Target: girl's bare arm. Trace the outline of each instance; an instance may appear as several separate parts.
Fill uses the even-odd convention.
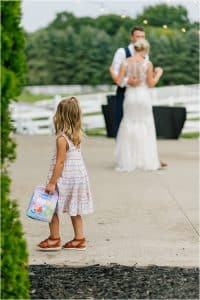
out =
[[[55,187],[58,179],[62,172],[66,155],[67,150],[68,152],[69,146],[66,140],[63,136],[60,136],[56,141],[56,149],[57,147],[56,156],[56,163],[53,170],[52,175],[50,179],[48,184],[47,184],[45,192],[52,193],[55,191]]]

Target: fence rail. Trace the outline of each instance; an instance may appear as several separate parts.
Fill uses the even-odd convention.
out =
[[[53,130],[52,118],[58,103],[60,101],[61,97],[56,94],[52,100],[42,100],[32,104],[19,103],[13,102],[10,107],[13,124],[19,134],[28,134],[32,135],[37,134],[51,134]],[[183,132],[200,132],[200,104],[199,100],[200,92],[200,85],[180,85],[178,86],[173,86],[154,88],[150,89],[153,105],[182,106],[186,107],[187,113],[187,120],[183,129]],[[107,88],[107,91],[103,91],[96,93],[82,94],[78,95],[83,114],[83,125],[85,129],[100,128],[105,128],[105,124],[103,116],[101,113],[101,105],[107,102],[106,95],[111,94],[110,90],[114,91],[113,86],[111,89],[106,86],[102,86],[102,90]],[[51,93],[59,90],[61,92],[67,89],[70,90],[68,85],[64,87],[54,86],[50,86],[46,87],[29,87],[29,91],[37,93],[47,93],[51,88]],[[75,86],[77,91],[79,86]]]

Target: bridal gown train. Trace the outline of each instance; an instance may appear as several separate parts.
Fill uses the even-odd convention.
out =
[[[144,62],[125,62],[126,73],[128,77],[135,76],[140,79],[140,85],[136,87],[127,87],[126,89],[123,107],[123,117],[117,135],[115,152],[116,170],[121,171],[134,171],[135,169],[154,170],[161,168],[158,156],[157,147],[155,128],[150,94],[149,89],[146,83],[147,63],[146,59]]]

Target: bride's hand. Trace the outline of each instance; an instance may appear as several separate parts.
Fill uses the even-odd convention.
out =
[[[133,78],[129,78],[127,83],[129,83],[127,84],[133,87],[137,86],[140,82],[138,78],[134,77]]]
[[[160,67],[156,67],[155,69],[155,73],[160,75],[160,77],[163,73],[163,69]]]

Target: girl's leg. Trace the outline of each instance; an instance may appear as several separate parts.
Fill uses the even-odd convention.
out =
[[[83,221],[81,215],[76,215],[78,216],[71,216],[71,219],[74,231],[74,235],[75,239],[80,239],[84,238],[83,229]]]
[[[49,223],[50,235],[50,237],[54,238],[58,238],[60,237],[59,230],[59,218],[56,212],[53,216],[51,223]]]
[[[60,237],[59,228],[59,218],[57,214],[58,213],[55,213],[50,224],[49,223],[50,234],[50,238],[49,240],[50,244],[53,244],[58,241],[55,240],[55,242],[53,239],[58,239]],[[51,239],[52,238],[52,241]]]
[[[49,247],[47,244],[53,247],[60,247],[61,245],[59,230],[59,218],[56,212],[53,216],[51,223],[49,224],[50,234],[50,235],[47,242],[47,240],[42,241],[39,245],[38,245],[40,249],[48,249]]]
[[[71,216],[71,219],[74,231],[74,238],[77,239],[82,239],[84,238],[83,227],[83,221],[81,215],[76,215],[78,216]],[[75,247],[78,243],[79,245],[79,241],[72,241],[72,243]],[[85,246],[86,243],[85,242],[81,245],[84,246]]]

